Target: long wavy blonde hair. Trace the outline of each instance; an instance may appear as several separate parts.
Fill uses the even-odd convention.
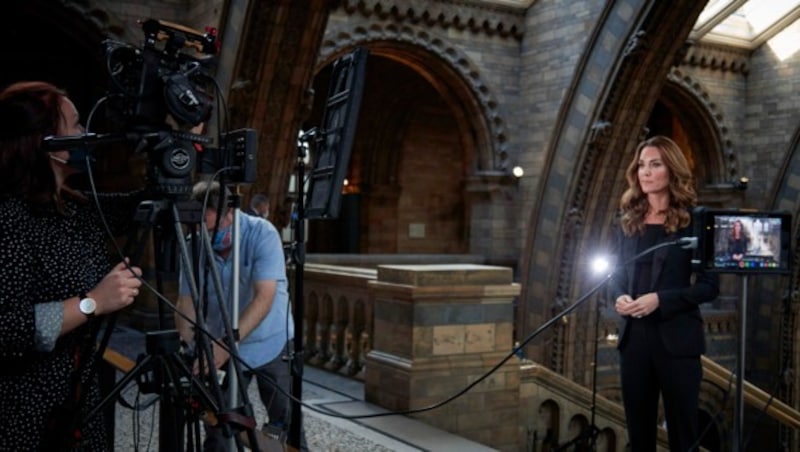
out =
[[[697,197],[694,185],[694,179],[685,156],[679,146],[670,138],[660,135],[649,138],[638,145],[635,154],[626,171],[626,179],[628,183],[628,188],[623,194],[620,201],[621,217],[621,225],[626,235],[630,236],[637,232],[642,233],[645,227],[645,219],[650,208],[646,194],[642,191],[638,178],[638,163],[642,150],[648,146],[658,148],[661,158],[669,171],[669,205],[664,213],[666,230],[671,233],[689,225],[691,221],[690,209],[696,205]]]

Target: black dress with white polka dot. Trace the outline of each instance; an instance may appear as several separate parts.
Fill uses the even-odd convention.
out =
[[[0,451],[42,450],[46,440],[52,440],[59,428],[76,419],[81,438],[79,450],[110,450],[101,414],[85,420],[85,416],[101,399],[94,366],[80,364],[92,361],[91,353],[75,353],[82,348],[90,347],[97,339],[90,322],[58,338],[52,350],[38,350],[34,305],[63,301],[92,289],[120,258],[110,254],[110,240],[94,202],[90,200],[65,200],[58,210],[54,205],[40,206],[12,197],[0,196],[0,361],[0,402],[4,419],[0,424]],[[137,200],[133,195],[105,195],[99,197],[102,212],[114,235],[125,230],[125,226],[133,217],[133,209]],[[69,405],[73,395],[73,371],[81,370],[82,401],[76,406]],[[60,322],[62,317],[58,315],[51,319],[38,319],[38,322]]]

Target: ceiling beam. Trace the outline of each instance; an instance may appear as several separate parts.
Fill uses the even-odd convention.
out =
[[[692,31],[689,38],[700,39],[705,35],[735,12],[749,0],[733,0],[697,28]]]

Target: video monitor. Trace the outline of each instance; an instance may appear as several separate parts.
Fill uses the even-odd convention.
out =
[[[791,215],[785,212],[766,212],[735,210],[719,210],[696,208],[693,219],[698,240],[698,247],[694,262],[706,271],[725,273],[781,274],[790,273]]]

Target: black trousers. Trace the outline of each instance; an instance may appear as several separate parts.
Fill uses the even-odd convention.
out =
[[[673,356],[666,351],[658,330],[658,324],[651,319],[632,319],[627,332],[629,336],[620,352],[622,394],[631,452],[656,452],[659,394],[662,397],[671,452],[688,452],[696,450],[695,444],[698,434],[698,406],[702,369],[700,356]]]

